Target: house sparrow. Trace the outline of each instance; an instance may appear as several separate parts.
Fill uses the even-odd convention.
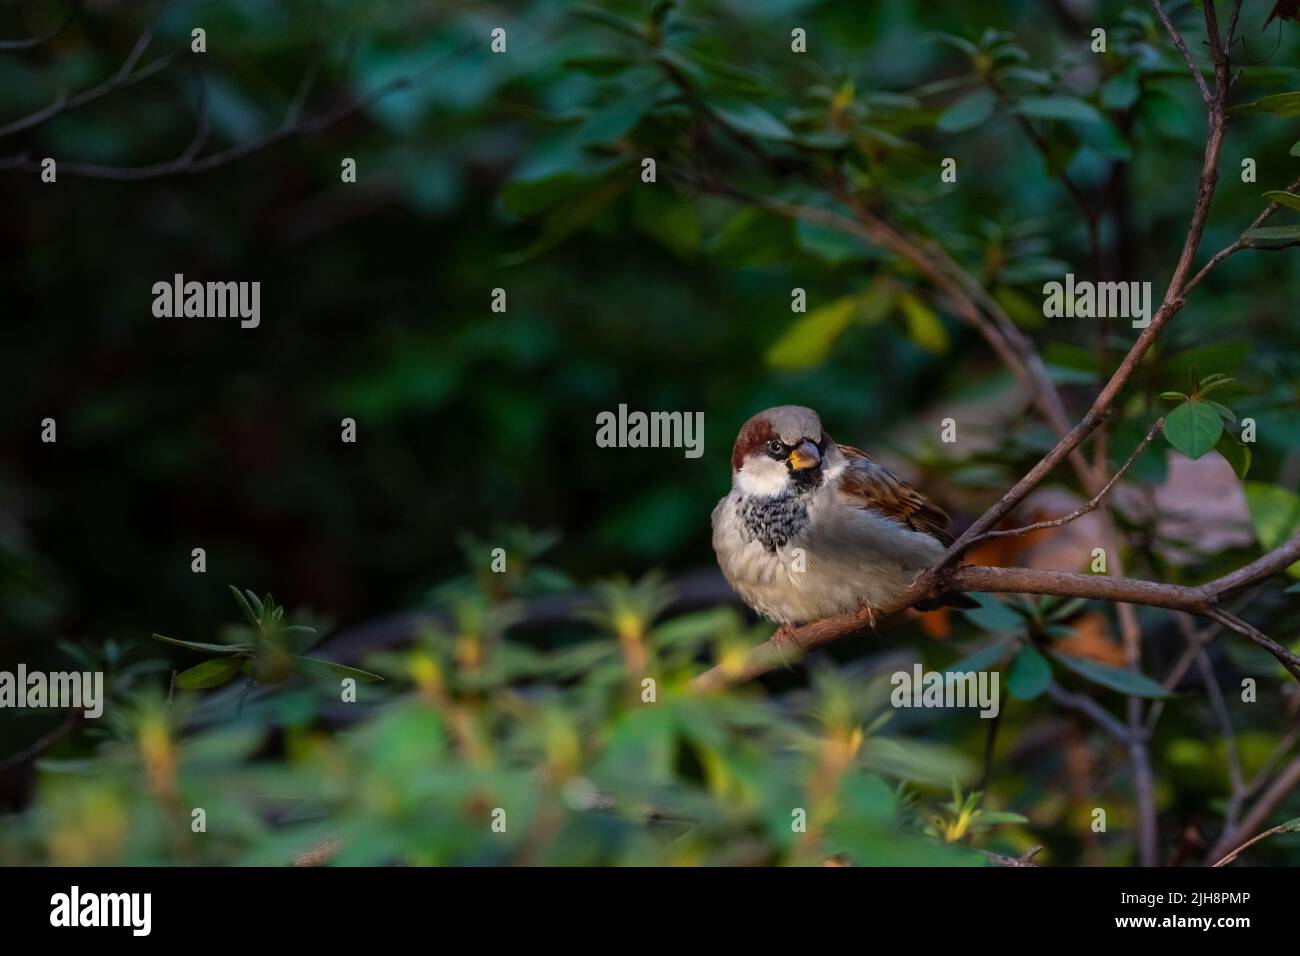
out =
[[[753,610],[780,624],[777,640],[795,626],[817,619],[877,608],[907,588],[918,572],[938,560],[952,540],[946,514],[914,489],[856,448],[837,444],[825,432],[815,411],[801,406],[780,406],[757,413],[741,428],[732,450],[732,488],[712,513],[713,545],[726,580]],[[975,605],[964,597],[948,596],[964,605]]]

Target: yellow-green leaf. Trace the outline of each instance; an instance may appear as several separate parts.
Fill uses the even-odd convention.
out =
[[[1244,482],[1243,489],[1252,526],[1262,548],[1271,550],[1281,545],[1300,529],[1300,496],[1284,488],[1262,482]],[[1300,577],[1300,562],[1296,562],[1286,571],[1293,576]]]
[[[768,364],[774,367],[790,369],[815,366],[825,360],[834,344],[851,323],[856,311],[856,296],[845,296],[829,304],[813,310],[800,317],[769,349],[766,356]]]
[[[1293,194],[1289,192],[1278,190],[1274,190],[1264,193],[1264,197],[1271,201],[1295,210],[1300,211],[1300,195]]]
[[[911,293],[902,293],[899,297],[899,305],[905,317],[909,337],[922,348],[933,353],[942,353],[947,351],[949,343],[948,334],[937,314],[927,305]]]
[[[236,676],[244,664],[244,657],[224,657],[203,662],[178,674],[175,679],[176,686],[186,689],[203,689],[223,685]]]

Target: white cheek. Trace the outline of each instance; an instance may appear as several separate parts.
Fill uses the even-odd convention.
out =
[[[741,470],[736,473],[733,484],[736,489],[747,495],[771,496],[781,493],[787,487],[788,473],[785,463],[764,456],[756,456],[746,460]]]

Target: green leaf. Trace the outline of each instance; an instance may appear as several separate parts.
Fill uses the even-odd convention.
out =
[[[567,12],[574,16],[582,18],[612,29],[638,39],[643,39],[643,35],[639,25],[593,4],[582,3],[571,6]]]
[[[175,679],[176,686],[186,689],[201,689],[221,686],[237,676],[245,661],[238,657],[226,657],[203,662],[178,674]]]
[[[240,608],[251,626],[255,628],[259,626],[259,621],[248,601],[245,597],[237,588],[232,585],[227,585]]]
[[[1235,424],[1237,419],[1234,413],[1224,405],[1213,401],[1203,400],[1203,403],[1212,408],[1225,420]]]
[[[186,641],[169,637],[155,633],[151,636],[157,640],[196,651],[221,655],[230,655],[247,654],[257,650],[253,644],[244,643],[223,645]]]
[[[922,40],[929,42],[938,42],[948,45],[970,57],[974,57],[978,52],[978,47],[969,40],[957,35],[939,32],[931,32],[923,35]]]
[[[1014,645],[1013,641],[1003,639],[996,641],[988,646],[946,667],[945,672],[961,673],[982,671],[994,669],[1000,665]]]
[[[989,89],[980,89],[956,101],[941,113],[936,124],[938,129],[945,132],[959,132],[974,128],[986,122],[993,114],[996,103],[995,95]]]
[[[701,228],[694,204],[665,190],[639,189],[633,192],[632,199],[633,216],[639,227],[685,260],[693,257],[700,247]]]
[[[1300,210],[1300,195],[1293,194],[1285,191],[1276,190],[1264,192],[1264,197],[1271,201],[1295,210]]]
[[[855,319],[867,323],[879,321],[892,305],[896,294],[895,287],[890,283],[875,281],[860,294],[843,297],[804,315],[779,338],[768,350],[765,361],[774,368],[791,369],[813,367],[823,362],[838,339]]]
[[[1267,226],[1259,227],[1248,230],[1244,233],[1245,238],[1257,245],[1283,247],[1300,238],[1300,225],[1289,225],[1285,226]]]
[[[1122,72],[1113,77],[1102,86],[1101,95],[1102,105],[1108,109],[1125,110],[1132,106],[1137,100],[1140,94],[1141,65],[1135,61]]]
[[[254,622],[255,626],[261,623],[262,618],[265,616],[265,606],[262,600],[250,589],[245,588],[244,592],[252,609],[256,613],[256,618]]]
[[[1244,479],[1249,471],[1252,459],[1252,453],[1248,445],[1241,442],[1229,432],[1225,430],[1214,448],[1232,467],[1234,472],[1239,479]]]
[[[759,139],[779,141],[789,141],[795,138],[793,132],[777,118],[757,105],[744,101],[736,101],[722,105],[712,104],[712,109],[719,119],[734,130]]]
[[[842,265],[850,261],[881,257],[878,248],[866,242],[862,237],[849,234],[839,229],[801,219],[793,226],[799,249],[833,265]]]
[[[659,92],[652,86],[640,86],[593,112],[576,133],[577,142],[584,145],[614,144],[634,130],[654,104]]]
[[[1287,541],[1300,527],[1300,495],[1275,485],[1261,482],[1245,482],[1243,488],[1251,523],[1260,544],[1266,550],[1272,550]],[[1286,570],[1293,576],[1300,577],[1300,560]]]
[[[1284,117],[1300,116],[1300,92],[1290,92],[1270,95],[1255,101],[1233,107],[1230,112],[1262,112]]]
[[[1297,141],[1291,148],[1289,151],[1289,155],[1296,157],[1300,157],[1300,141]]]
[[[1020,814],[1000,811],[982,811],[975,818],[972,825],[978,827],[985,827],[1008,824],[1023,824],[1028,822],[1028,818]]]
[[[1205,402],[1189,401],[1176,407],[1166,416],[1163,431],[1170,444],[1181,453],[1192,460],[1198,459],[1215,447],[1223,430],[1223,421],[1218,411]]]
[[[624,177],[610,179],[591,192],[564,204],[549,213],[543,223],[541,235],[524,250],[502,257],[502,266],[519,265],[552,249],[596,219],[629,185]]]
[[[777,368],[792,369],[816,366],[825,360],[835,343],[852,322],[857,306],[856,296],[844,296],[827,305],[815,309],[800,317],[768,350],[766,358],[769,365]]]
[[[675,0],[658,0],[653,7],[650,18],[652,23],[657,26],[661,25],[667,17],[668,14],[675,5]]]
[[[1163,399],[1181,402],[1187,401],[1188,397],[1185,393],[1176,391],[1166,391],[1161,393],[1159,397]]]
[[[361,669],[325,660],[298,656],[292,657],[294,671],[312,676],[328,678],[350,677],[367,682],[377,682],[385,680],[381,675]]]
[[[574,57],[565,60],[561,65],[567,70],[575,70],[601,76],[612,75],[623,71],[635,62],[632,58],[621,55],[594,55]]]
[[[981,606],[977,609],[963,610],[962,615],[981,629],[997,633],[1014,633],[1022,630],[1025,624],[1024,618],[1002,602],[988,594],[974,593],[970,595]]]
[[[949,343],[948,334],[937,314],[927,305],[914,295],[904,292],[898,297],[898,303],[905,318],[909,337],[922,348],[933,353],[942,353],[947,351]]]
[[[1132,159],[1132,148],[1118,128],[1107,118],[1098,114],[1097,119],[1079,120],[1074,122],[1073,127],[1075,132],[1083,142],[1104,157],[1126,162]]]
[[[1032,645],[1026,644],[1013,660],[1008,677],[1008,690],[1011,695],[1019,700],[1030,701],[1041,695],[1051,683],[1052,672],[1049,664],[1043,655]]]
[[[1015,107],[1018,112],[1028,117],[1090,123],[1101,123],[1105,120],[1095,107],[1080,98],[1058,94],[1038,97],[1023,97],[1017,102]]]
[[[1217,343],[1188,349],[1164,360],[1159,371],[1160,384],[1173,384],[1182,385],[1187,382],[1192,370],[1198,368],[1218,368],[1230,373],[1236,371],[1244,362],[1250,351],[1251,341],[1244,337],[1233,341]]]
[[[1054,659],[1083,678],[1126,695],[1151,699],[1166,699],[1174,696],[1157,682],[1139,673],[1090,660],[1051,652]]]

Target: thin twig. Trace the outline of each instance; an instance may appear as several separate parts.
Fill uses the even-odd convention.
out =
[[[477,45],[475,41],[465,45],[414,73],[396,78],[379,86],[353,101],[313,117],[282,126],[262,136],[201,157],[191,154],[190,145],[174,159],[143,166],[125,167],[75,162],[60,162],[58,168],[60,175],[118,181],[136,181],[157,179],[178,175],[196,175],[245,158],[289,139],[318,132],[367,109],[383,98],[397,91],[410,88]],[[43,168],[25,152],[0,160],[0,170],[39,173]]]
[[[1204,103],[1209,107],[1213,101],[1213,97],[1203,75],[1202,71],[1195,62],[1183,38],[1169,18],[1160,0],[1152,0],[1152,5],[1191,74]]]
[[[52,29],[46,33],[18,40],[0,40],[0,51],[31,49],[51,41],[65,32],[75,19],[84,5],[85,0],[70,0],[64,19]]]
[[[14,120],[0,127],[0,138],[36,127],[63,113],[91,103],[116,91],[128,88],[157,74],[185,55],[188,47],[166,54],[137,71],[136,67],[152,41],[159,21],[169,1],[164,0],[120,67],[110,78],[72,97],[61,91],[49,105],[28,115]]]
[[[1065,516],[1037,522],[1024,526],[1011,529],[989,531],[975,539],[972,544],[978,544],[987,539],[1011,536],[1018,536],[1038,530],[1062,526],[1097,510],[1102,501],[1150,443],[1163,426],[1165,418],[1161,417],[1146,434],[1126,461],[1105,484],[1098,493],[1083,505]]]

